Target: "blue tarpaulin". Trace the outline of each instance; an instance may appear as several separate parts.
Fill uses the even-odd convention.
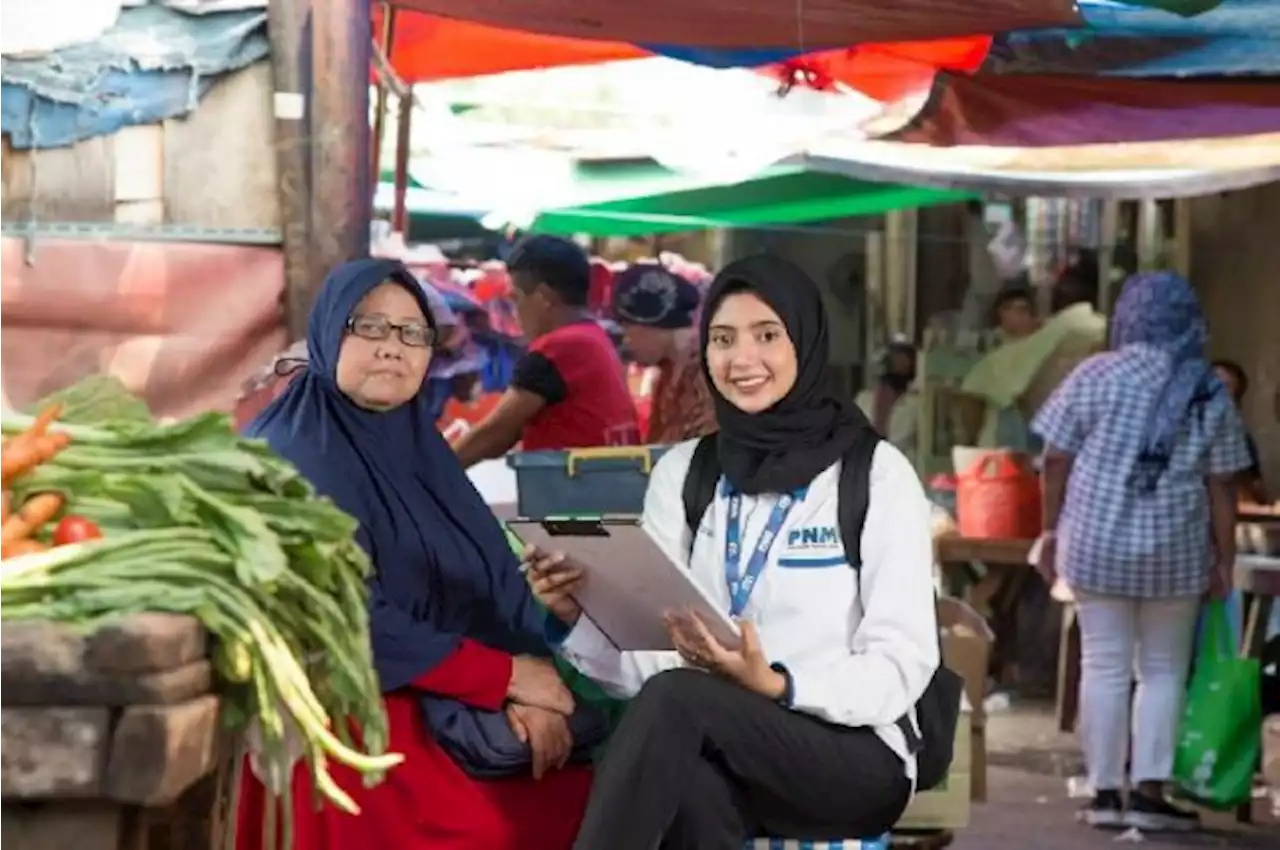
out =
[[[254,9],[193,15],[160,6],[150,5],[123,10],[115,26],[94,42],[69,46],[36,58],[4,59],[0,67],[3,101],[0,107],[0,126],[14,149],[63,147],[93,136],[109,134],[124,126],[151,123],[192,112],[199,99],[219,76],[266,58],[269,52],[265,9]]]
[[[1272,76],[1280,74],[1280,0],[1225,0],[1210,10],[1190,16],[1108,0],[1080,0],[1079,9],[1087,27],[1083,29],[1052,29],[1017,31],[1000,35],[992,52],[992,70],[1005,73],[1071,73],[1134,77]]]

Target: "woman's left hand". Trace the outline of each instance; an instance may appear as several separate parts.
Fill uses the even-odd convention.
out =
[[[745,620],[738,620],[741,637],[741,648],[735,651],[725,648],[710,632],[696,613],[688,612],[668,615],[666,621],[673,642],[683,659],[691,665],[718,674],[771,699],[782,699],[786,690],[786,678],[771,667],[762,647],[754,624]]]
[[[533,779],[538,780],[552,770],[563,768],[572,754],[573,741],[566,717],[555,712],[510,702],[506,708],[507,719],[517,739],[531,748]]]

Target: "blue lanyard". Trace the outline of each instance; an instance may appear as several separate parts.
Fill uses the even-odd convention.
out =
[[[741,523],[742,497],[739,492],[732,492],[729,496],[724,558],[726,582],[730,593],[730,617],[739,617],[745,609],[755,585],[767,562],[770,551],[793,505],[804,498],[804,489],[794,494],[785,494],[780,496],[756,545],[747,564],[745,571],[741,571]]]

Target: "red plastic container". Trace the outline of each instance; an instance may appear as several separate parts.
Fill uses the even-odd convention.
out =
[[[957,521],[959,533],[965,537],[989,539],[1031,539],[1039,536],[1041,523],[1041,480],[1024,454],[995,449],[980,456],[957,476]]]

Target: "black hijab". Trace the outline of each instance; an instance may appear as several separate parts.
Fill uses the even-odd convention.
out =
[[[829,361],[828,318],[816,283],[799,267],[777,256],[759,255],[732,262],[722,270],[711,284],[701,319],[703,350],[702,364],[711,390],[719,429],[719,457],[724,474],[735,487],[748,494],[789,492],[807,485],[848,451],[858,434],[872,426],[857,407],[840,399],[831,389],[827,369]],[[705,355],[711,322],[721,300],[732,293],[752,292],[776,312],[786,328],[797,355],[796,383],[783,398],[762,413],[745,413],[715,390]]]

